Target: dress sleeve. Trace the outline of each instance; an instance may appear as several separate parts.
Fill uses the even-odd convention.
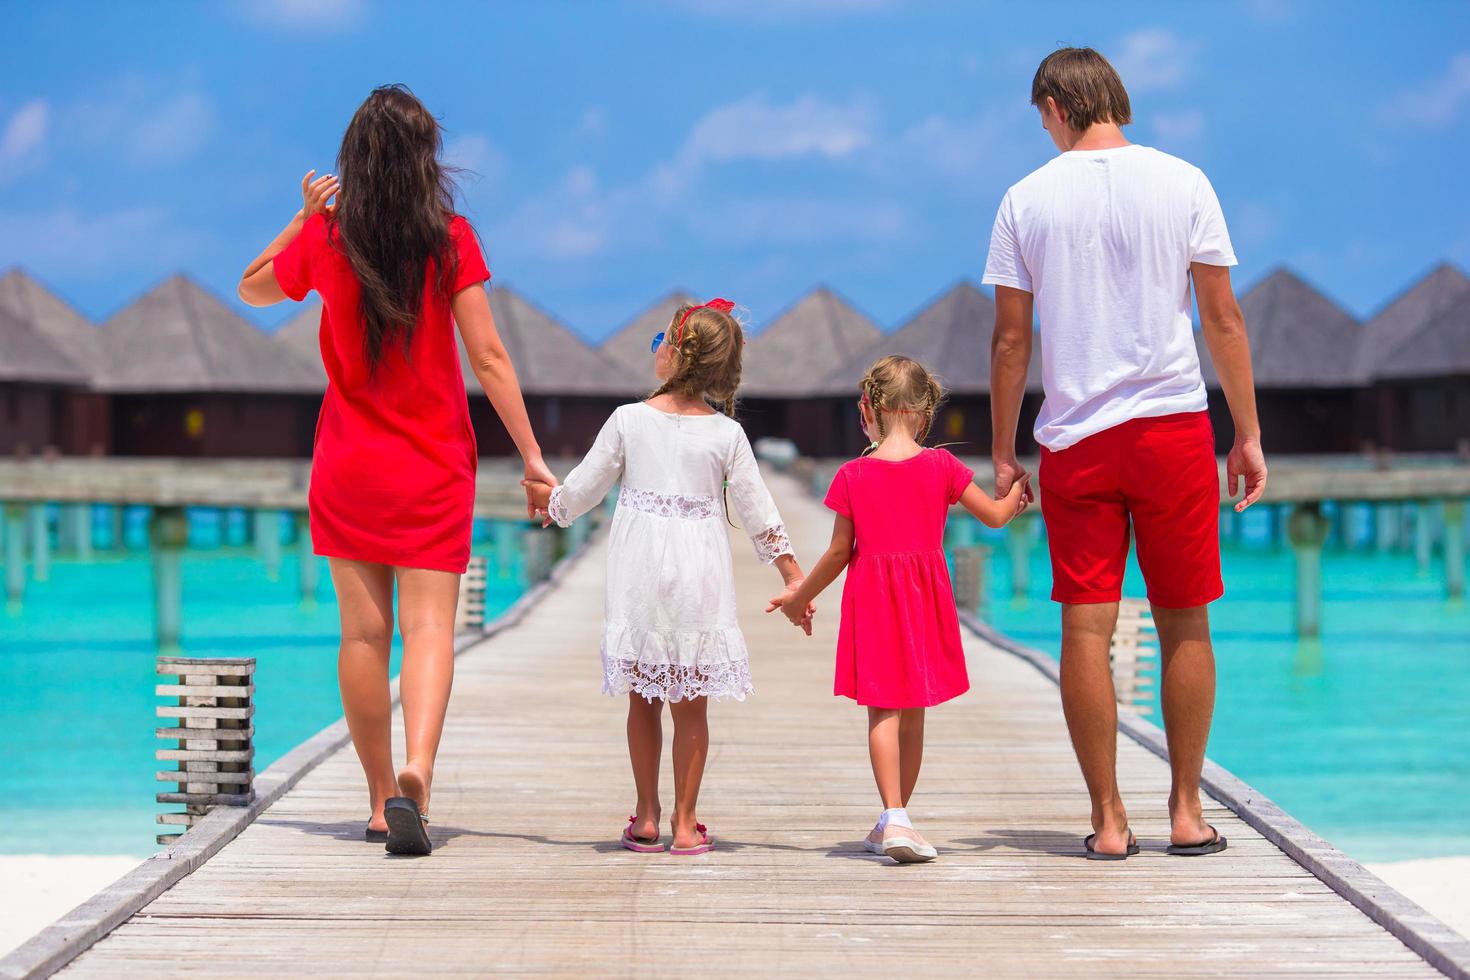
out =
[[[1216,194],[1208,178],[1200,171],[1194,191],[1191,206],[1190,249],[1190,261],[1215,266],[1233,266],[1237,263],[1223,213]]]
[[[852,512],[848,482],[848,470],[845,465],[836,472],[824,499],[824,505],[831,510],[845,517],[852,518]]]
[[[284,293],[294,301],[301,301],[313,287],[313,269],[316,257],[325,238],[325,217],[318,213],[309,217],[298,234],[272,260],[272,266],[277,281]]]
[[[460,216],[454,216],[449,225],[451,242],[456,258],[455,274],[450,291],[451,296],[470,286],[490,280],[491,276],[474,230],[468,221]]]
[[[564,482],[552,490],[547,512],[557,525],[564,528],[570,526],[574,519],[596,507],[624,471],[624,442],[621,430],[619,414],[615,412],[605,423],[592,447],[582,461],[567,476]]]
[[[748,439],[743,429],[738,428],[731,459],[727,469],[727,478],[730,496],[742,526],[751,538],[758,557],[764,564],[771,564],[782,555],[795,555],[790,541],[773,499],[762,477]]]
[[[1006,286],[1029,292],[1033,292],[1032,279],[1020,247],[1019,233],[1012,194],[1008,191],[998,210],[994,225],[984,273],[982,279],[983,284]]]
[[[952,453],[947,450],[941,450],[946,458],[948,481],[948,501],[951,506],[959,502],[960,498],[973,481],[974,475],[973,470],[968,467]]]

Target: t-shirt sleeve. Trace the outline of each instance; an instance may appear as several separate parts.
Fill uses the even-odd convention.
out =
[[[1191,204],[1190,261],[1219,266],[1233,266],[1237,263],[1223,213],[1214,189],[1206,176],[1200,171],[1195,187]]]
[[[835,475],[824,499],[824,505],[833,511],[850,519],[852,514],[848,483],[848,469],[844,467],[839,469]]]
[[[951,506],[959,502],[964,493],[973,482],[974,472],[953,454],[947,450],[942,450],[945,456],[948,469],[948,502]]]
[[[456,215],[450,222],[451,244],[455,251],[456,259],[455,275],[451,286],[450,295],[455,295],[469,286],[488,281],[491,277],[476,235],[470,223],[462,217]]]
[[[316,257],[325,238],[325,217],[318,213],[308,218],[300,231],[272,260],[272,267],[278,283],[284,293],[291,299],[300,302],[314,286],[312,278]]]
[[[1012,197],[1009,190],[1001,202],[995,221],[982,282],[988,285],[998,285],[1032,292],[1032,281],[1019,245],[1019,237]]]

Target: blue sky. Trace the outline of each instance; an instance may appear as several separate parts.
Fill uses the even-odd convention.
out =
[[[1035,62],[1058,44],[1093,44],[1116,62],[1134,98],[1132,137],[1197,162],[1214,180],[1242,260],[1236,282],[1247,287],[1277,263],[1288,262],[1356,315],[1368,314],[1439,260],[1470,267],[1470,197],[1463,177],[1470,142],[1470,3],[1325,3],[1261,0],[1207,4],[993,4],[882,0],[695,0],[393,5],[365,0],[257,0],[247,3],[8,4],[0,92],[0,268],[19,262],[93,317],[107,317],[167,274],[183,269],[230,298],[240,270],[298,207],[300,174],[330,168],[346,120],[374,84],[405,81],[444,122],[452,158],[481,174],[464,185],[464,210],[480,230],[494,274],[596,340],[674,286],[738,299],[760,324],[816,283],[829,284],[889,327],[960,277],[978,278],[995,207],[1006,187],[1054,152],[1026,99]],[[270,328],[292,312],[283,307],[248,315]]]

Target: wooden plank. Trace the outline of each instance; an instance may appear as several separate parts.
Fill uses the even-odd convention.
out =
[[[253,684],[229,685],[180,684],[158,684],[155,692],[159,696],[173,696],[207,698],[245,698],[252,697],[255,689]]]
[[[159,803],[234,806],[246,806],[252,801],[252,794],[159,792],[155,796],[155,801]]]
[[[199,739],[211,739],[219,741],[240,741],[252,739],[255,732],[253,724],[240,728],[203,728],[180,726],[159,727],[155,729],[156,737],[176,740]]]
[[[196,749],[188,748],[184,749],[160,749],[155,751],[155,758],[159,761],[200,761],[223,762],[250,762],[254,756],[253,748],[242,750]]]
[[[161,705],[156,707],[156,716],[166,718],[200,719],[207,718],[241,720],[253,717],[255,710],[254,704],[242,707],[209,705]]]
[[[253,771],[239,772],[212,772],[172,770],[172,771],[156,771],[156,781],[181,783],[249,785],[253,776]]]

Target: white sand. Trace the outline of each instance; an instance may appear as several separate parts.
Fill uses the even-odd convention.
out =
[[[1442,858],[1422,859],[1383,863],[1365,864],[1366,868],[1413,901],[1463,935],[1470,937],[1470,855]]]
[[[0,879],[7,886],[0,894],[0,957],[9,952],[36,933],[137,866],[144,859],[134,856],[92,856],[0,855]]]

